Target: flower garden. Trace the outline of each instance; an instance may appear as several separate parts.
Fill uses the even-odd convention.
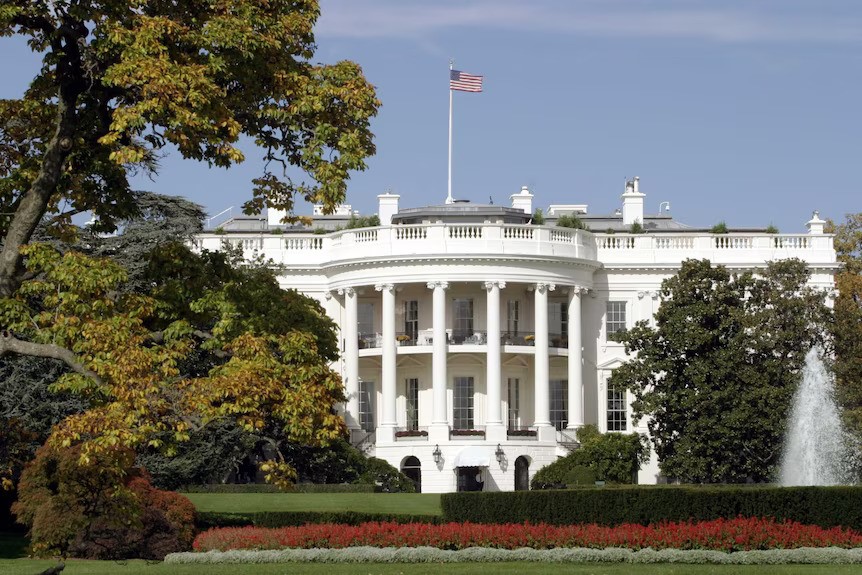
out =
[[[814,547],[862,547],[862,534],[842,527],[824,528],[790,521],[778,522],[771,519],[753,518],[738,518],[698,522],[678,522],[647,525],[627,524],[611,527],[597,525],[499,524],[454,523],[440,524],[370,522],[354,526],[338,524],[308,524],[303,526],[278,528],[243,527],[210,529],[198,535],[193,544],[194,551],[257,550],[291,548],[311,549],[318,548],[341,549],[351,547],[430,547],[445,550],[458,550],[475,547],[505,549],[598,548],[618,547],[637,550],[647,548],[657,549],[710,550],[727,552]]]

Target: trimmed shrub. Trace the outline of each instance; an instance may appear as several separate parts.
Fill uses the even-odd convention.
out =
[[[373,457],[369,457],[366,463],[365,469],[357,481],[357,483],[370,485],[378,487],[380,491],[388,493],[411,493],[415,492],[415,486],[412,480],[384,460]]]
[[[34,553],[98,559],[119,559],[130,558],[161,559],[168,553],[189,549],[194,536],[194,506],[188,499],[178,494],[153,488],[146,473],[131,467],[135,454],[130,450],[120,449],[90,455],[88,464],[81,463],[81,446],[74,446],[58,452],[45,447],[39,449],[34,460],[29,463],[22,474],[18,490],[19,499],[12,508],[19,522],[28,526]]]
[[[370,522],[415,523],[437,524],[441,522],[441,517],[436,515],[417,515],[351,512],[352,511],[332,512],[290,511],[277,511],[275,512],[227,513],[213,512],[198,512],[196,520],[197,527],[202,530],[217,527],[239,527],[246,526],[269,527],[275,528],[299,526],[309,524],[321,524],[334,523],[348,525],[357,525]]]
[[[508,523],[541,522],[557,525],[592,523],[603,525],[618,525],[624,523],[650,524],[665,521],[704,521],[722,518],[751,517],[770,517],[780,521],[787,520],[824,527],[842,526],[862,531],[862,487],[847,486],[825,487],[681,487],[674,486],[641,487],[619,487],[614,488],[519,492],[467,492],[442,494],[441,501],[444,522]]]
[[[585,425],[577,431],[580,447],[568,455],[541,469],[535,474],[531,482],[531,488],[536,489],[555,488],[560,485],[592,485],[597,480],[620,484],[631,484],[639,467],[648,459],[649,449],[645,436],[638,434],[600,433],[594,425]],[[584,468],[591,470],[592,474],[585,472]]]

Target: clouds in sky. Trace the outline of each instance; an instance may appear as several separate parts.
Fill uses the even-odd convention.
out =
[[[420,41],[440,32],[460,29],[519,30],[609,37],[684,38],[724,43],[775,42],[855,43],[862,40],[862,9],[856,0],[321,0],[322,16],[317,29],[319,36],[350,38],[413,38]]]

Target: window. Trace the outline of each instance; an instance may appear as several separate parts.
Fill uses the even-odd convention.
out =
[[[466,338],[473,335],[473,299],[455,299],[453,308],[454,310],[454,322],[453,339],[455,343],[461,343]]]
[[[507,331],[510,336],[517,336],[519,333],[520,309],[520,302],[517,300],[509,300],[507,307]]]
[[[607,395],[607,431],[627,431],[627,413],[625,395],[625,390],[619,390],[612,386],[608,386]]]
[[[606,311],[606,335],[609,336],[614,333],[625,330],[627,327],[626,316],[626,303],[623,301],[608,301]]]
[[[375,393],[375,384],[371,381],[359,380],[359,419],[360,427],[367,432],[371,432],[375,430],[374,415]]]
[[[418,416],[419,382],[418,378],[408,378],[406,381],[406,429],[412,431],[418,430]]]
[[[474,423],[474,377],[454,377],[453,425],[453,429],[460,430],[464,430],[473,429]]]
[[[520,401],[519,392],[519,378],[508,378],[508,426],[509,430],[518,430],[520,425],[519,408]]]
[[[567,425],[567,416],[568,380],[550,380],[550,419],[553,426],[558,430],[564,429]]]
[[[418,301],[416,300],[404,301],[404,334],[408,336],[414,345],[418,338],[419,327],[418,310]]]
[[[568,311],[567,304],[563,302],[555,302],[553,301],[548,303],[548,324],[549,334],[552,338],[555,336],[559,337],[566,336],[568,332],[567,329],[568,319],[567,315]]]
[[[374,323],[375,307],[373,302],[359,302],[357,311],[358,319],[358,331],[361,336],[369,336],[375,334]]]

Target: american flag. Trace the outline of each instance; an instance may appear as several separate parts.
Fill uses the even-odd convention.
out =
[[[482,86],[483,76],[474,75],[455,70],[450,70],[450,90],[456,90],[470,92],[482,92]]]

